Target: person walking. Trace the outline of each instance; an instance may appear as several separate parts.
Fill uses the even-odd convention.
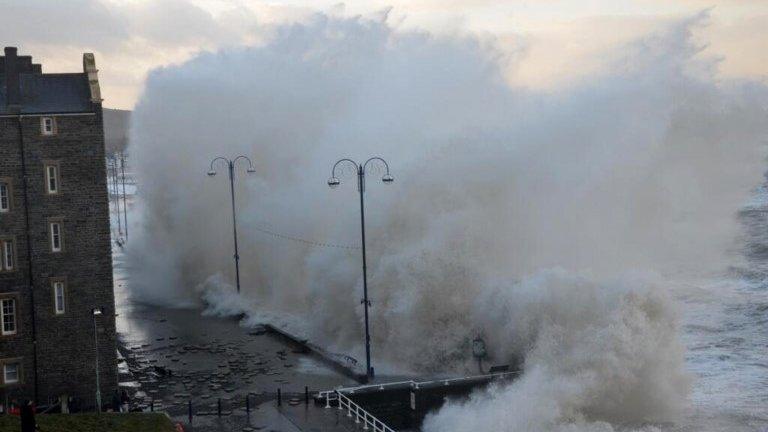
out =
[[[113,412],[120,412],[121,410],[121,400],[120,395],[116,389],[112,396],[112,408]]]
[[[120,411],[124,413],[130,412],[129,411],[130,403],[130,399],[125,389],[122,389],[120,397],[121,407]]]
[[[28,402],[23,403],[20,410],[21,432],[35,432],[37,429],[35,421],[35,409],[33,403],[30,401],[26,401]]]

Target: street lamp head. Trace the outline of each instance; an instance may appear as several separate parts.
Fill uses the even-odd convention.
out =
[[[93,314],[94,316],[98,316],[102,315],[102,312],[100,308],[94,308],[93,310]]]
[[[211,177],[215,176],[217,174],[216,171],[215,171],[212,170],[207,172],[207,175]]]
[[[386,184],[391,184],[394,180],[393,176],[387,173],[382,178],[382,182]]]
[[[251,174],[256,172],[256,171],[253,167],[247,169],[247,173]]]
[[[341,183],[339,179],[335,177],[331,177],[328,181],[328,186],[332,188],[335,188]]]

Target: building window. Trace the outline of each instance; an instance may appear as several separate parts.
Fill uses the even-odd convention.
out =
[[[17,317],[16,310],[16,303],[15,298],[4,298],[0,300],[0,316],[2,323],[2,328],[0,333],[4,336],[16,334],[17,330],[16,317]]]
[[[56,134],[56,125],[54,117],[41,117],[41,131],[42,135],[46,135],[48,136]]]
[[[20,374],[21,367],[19,362],[8,362],[3,364],[3,384],[14,384],[20,381],[21,372]]]
[[[0,181],[0,213],[10,212],[11,201],[11,197],[10,184],[5,181]]]
[[[59,191],[59,172],[58,165],[49,164],[45,166],[46,190],[48,194],[57,194]]]
[[[15,251],[14,244],[13,240],[9,239],[0,240],[0,271],[13,271],[15,268]]]
[[[55,314],[59,315],[65,313],[65,287],[64,282],[60,281],[55,281],[53,284],[54,304]]]
[[[60,222],[50,222],[50,232],[51,252],[61,252],[62,250],[63,242]]]

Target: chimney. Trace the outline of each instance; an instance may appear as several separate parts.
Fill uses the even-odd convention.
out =
[[[93,53],[83,53],[83,68],[84,72],[87,76],[90,90],[91,100],[92,103],[100,103],[104,100],[101,97],[99,80],[98,79],[98,70],[95,64],[95,58]]]
[[[19,112],[21,103],[20,92],[19,72],[17,61],[17,47],[5,47],[4,52],[5,56],[4,69],[8,110],[11,112]]]

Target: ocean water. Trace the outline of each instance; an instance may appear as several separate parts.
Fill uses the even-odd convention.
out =
[[[764,185],[756,191],[753,198],[737,215],[744,229],[743,236],[738,240],[747,262],[743,266],[735,267],[721,278],[702,283],[680,293],[679,300],[684,307],[681,332],[686,348],[686,367],[695,374],[696,379],[691,396],[694,424],[705,430],[735,430],[768,431],[768,271],[768,195]]]

